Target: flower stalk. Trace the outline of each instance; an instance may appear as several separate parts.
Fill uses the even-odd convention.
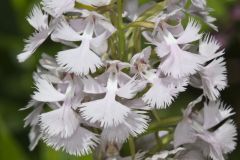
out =
[[[118,40],[118,48],[119,46],[118,51],[119,56],[120,54],[121,60],[126,61],[127,55],[126,56],[125,43],[125,37],[124,26],[122,14],[123,14],[123,0],[117,0],[117,9],[118,13],[117,17],[118,21],[117,22],[117,26],[118,32],[117,30]]]

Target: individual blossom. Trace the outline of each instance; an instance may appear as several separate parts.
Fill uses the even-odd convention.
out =
[[[163,25],[157,28],[155,35],[156,33],[156,35],[151,38],[152,37],[147,37],[147,38],[152,44],[156,46],[156,50],[157,54],[161,59],[161,64],[160,62],[159,68],[164,74],[169,75],[170,75],[175,78],[179,78],[194,74],[195,73],[199,70],[201,65],[205,62],[202,56],[198,54],[192,53],[190,51],[186,51],[182,46],[198,40],[202,38],[202,34],[199,33],[200,29],[200,25],[195,21],[194,20],[190,20],[186,28],[185,29],[178,38],[177,37],[176,39],[169,29]]]
[[[227,70],[225,65],[225,61],[223,57],[219,57],[224,54],[224,50],[221,50],[221,46],[220,45],[216,40],[216,39],[208,35],[200,42],[199,51],[199,53],[207,59],[207,63],[203,66],[201,68],[198,73],[191,78],[191,83],[194,87],[203,89],[204,95],[208,97],[210,100],[215,101],[220,95],[220,91],[226,88],[227,84],[227,78],[226,74]]]
[[[168,76],[161,72],[160,70],[158,71],[151,69],[149,65],[148,67],[149,62],[149,58],[151,53],[151,48],[147,46],[142,52],[137,54],[133,57],[131,61],[133,68],[132,70],[136,72],[136,74],[139,74],[145,82],[150,84],[151,86],[148,91],[144,94],[142,98],[145,103],[152,107],[159,108],[157,109],[164,108],[165,108],[171,104],[174,99],[175,98],[176,98],[179,93],[185,91],[185,87],[188,83],[188,79],[186,78],[177,79],[171,76]]]
[[[145,131],[148,127],[148,123],[150,119],[148,115],[147,117],[147,113],[146,110],[148,110],[148,107],[139,99],[135,100],[129,100],[122,103],[127,106],[132,110],[128,115],[125,122],[115,126],[104,128],[101,134],[102,139],[108,142],[113,142],[122,143],[130,137],[128,136],[136,137],[140,134],[145,132]]]
[[[26,44],[24,48],[23,53],[20,53],[17,57],[19,62],[23,62],[32,55],[35,51],[47,38],[51,32],[51,31],[49,28],[48,19],[48,15],[43,12],[40,7],[36,6],[35,6],[27,19],[31,26],[35,29],[36,29],[36,32],[34,33],[26,40],[25,41]]]
[[[209,14],[214,11],[212,10],[214,9],[209,8],[208,6],[207,8],[207,4],[206,0],[199,0],[201,1],[196,0],[192,0],[192,4],[187,10],[188,13],[194,16],[200,17],[203,21],[204,22],[209,26],[216,31],[218,31],[218,28],[214,23],[216,20],[217,19]]]
[[[60,15],[66,12],[71,11],[75,8],[74,7],[75,1],[71,0],[61,0],[60,2],[55,0],[44,0],[43,2],[42,0],[43,9],[38,6],[34,6],[29,16],[27,19],[30,25],[36,30],[25,42],[26,43],[23,52],[18,55],[17,58],[19,62],[23,62],[27,60],[46,40],[51,34],[58,25],[60,22],[64,20],[64,17]],[[70,4],[71,7],[67,6]],[[48,15],[50,14],[51,16]]]
[[[197,147],[204,158],[210,157],[214,160],[224,160],[224,155],[225,155],[233,151],[236,146],[236,133],[237,135],[235,124],[234,126],[233,122],[228,118],[234,114],[231,108],[226,106],[222,103],[217,101],[218,102],[205,102],[204,106],[201,110],[197,111],[193,110],[196,104],[201,101],[202,96],[195,101],[191,103],[185,111],[183,120],[179,123],[175,131],[174,138],[174,147],[193,145]]]
[[[106,94],[104,98],[102,99],[97,100],[84,103],[83,103],[81,108],[80,109],[81,113],[84,118],[92,123],[100,123],[100,126],[104,128],[116,126],[120,124],[125,123],[129,114],[131,114],[131,109],[123,104],[117,101],[116,98],[118,96],[123,98],[130,99],[134,97],[137,93],[139,89],[139,84],[133,79],[124,84],[124,79],[128,77],[122,72],[120,71],[124,68],[128,67],[128,63],[122,63],[118,61],[117,61],[109,63],[108,73],[103,73],[105,74],[101,76],[101,78],[107,78],[106,90]],[[123,77],[123,75],[125,76],[127,77]]]
[[[75,20],[70,21],[70,25],[67,23],[62,23],[55,31],[52,36],[56,39],[67,41],[81,41],[80,46],[70,49],[64,51],[60,51],[57,56],[57,60],[60,66],[65,69],[65,70],[78,75],[86,75],[90,73],[88,72],[95,73],[96,69],[102,67],[103,63],[100,56],[108,49],[107,42],[108,37],[115,31],[115,28],[102,16],[96,13],[92,13],[87,11],[76,11],[77,13],[79,12],[83,14],[83,17]],[[88,61],[84,60],[88,59]]]
[[[29,150],[34,150],[34,149],[37,145],[39,141],[42,137],[42,133],[39,124],[39,116],[43,111],[43,109],[44,103],[38,102],[33,100],[29,102],[29,103],[26,107],[21,109],[21,111],[28,109],[33,108],[33,110],[24,120],[25,122],[24,127],[30,126],[31,128],[29,135],[30,144],[29,146]]]

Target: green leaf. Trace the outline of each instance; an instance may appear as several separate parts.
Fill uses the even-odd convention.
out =
[[[60,151],[55,151],[55,150],[51,148],[46,146],[45,144],[41,144],[41,160],[91,160],[93,159],[91,154],[86,156],[72,156],[64,152]]]
[[[0,159],[3,160],[28,160],[28,159],[21,147],[18,143],[13,137],[8,129],[5,125],[0,116],[0,154]]]

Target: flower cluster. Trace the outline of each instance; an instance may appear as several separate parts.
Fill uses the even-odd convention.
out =
[[[146,131],[151,121],[150,111],[157,109],[166,109],[171,105],[181,92],[185,91],[189,85],[203,90],[203,95],[195,101],[191,102],[184,113],[183,120],[176,126],[173,142],[175,150],[162,152],[154,156],[163,159],[168,156],[174,156],[180,159],[191,159],[191,155],[200,160],[210,156],[214,160],[222,160],[226,154],[234,150],[235,146],[236,129],[232,121],[227,119],[233,114],[232,109],[219,102],[220,91],[226,88],[227,84],[225,61],[223,57],[224,51],[218,41],[208,33],[201,33],[201,24],[192,17],[197,16],[212,28],[218,29],[213,23],[215,19],[209,15],[210,10],[207,5],[205,0],[192,0],[190,5],[187,5],[188,0],[169,0],[165,2],[158,2],[152,1],[141,6],[137,0],[116,1],[106,0],[42,0],[41,4],[34,6],[27,20],[36,31],[27,39],[23,52],[17,56],[19,62],[25,62],[49,37],[53,42],[60,43],[64,46],[64,50],[58,52],[54,58],[44,53],[39,62],[40,64],[33,76],[36,89],[32,95],[32,99],[24,109],[34,109],[25,119],[25,126],[31,126],[30,139],[30,149],[33,150],[41,139],[56,150],[63,150],[72,155],[86,155],[100,146],[103,151],[105,158],[120,157],[119,152],[123,143],[129,138],[136,137]],[[201,101],[205,97],[204,107],[200,109],[195,109],[195,105]],[[134,155],[135,159],[143,159],[145,152]],[[187,19],[187,26],[182,22]],[[187,18],[187,14],[193,18]],[[143,41],[145,47],[141,46]]]

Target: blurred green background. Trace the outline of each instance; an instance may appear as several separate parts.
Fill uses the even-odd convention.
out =
[[[27,23],[25,18],[28,14],[34,4],[40,1],[30,0],[2,0],[0,6],[0,160],[77,160],[84,159],[82,160],[92,159],[91,156],[80,158],[72,157],[63,153],[54,151],[47,147],[41,142],[35,150],[31,153],[28,149],[28,134],[29,128],[23,128],[23,119],[30,111],[17,111],[22,107],[26,105],[33,90],[32,74],[36,67],[38,59],[43,51],[50,51],[53,53],[60,47],[55,44],[49,43],[45,43],[45,46],[40,48],[35,55],[26,62],[22,64],[19,64],[16,59],[16,55],[21,52],[24,44],[22,40],[28,37],[33,30]],[[234,118],[239,129],[240,127],[240,2],[237,0],[208,0],[210,7],[214,9],[213,15],[217,18],[217,24],[219,27],[219,34],[209,29],[223,44],[226,48],[226,55],[229,78],[229,87],[222,93],[222,99],[228,104],[232,105],[235,109],[236,114]],[[180,113],[180,109],[186,105],[192,98],[196,96],[195,92],[191,92],[191,87],[187,93],[180,96],[180,100],[173,106],[178,113]],[[240,148],[238,147],[230,157],[230,160],[240,160]]]

